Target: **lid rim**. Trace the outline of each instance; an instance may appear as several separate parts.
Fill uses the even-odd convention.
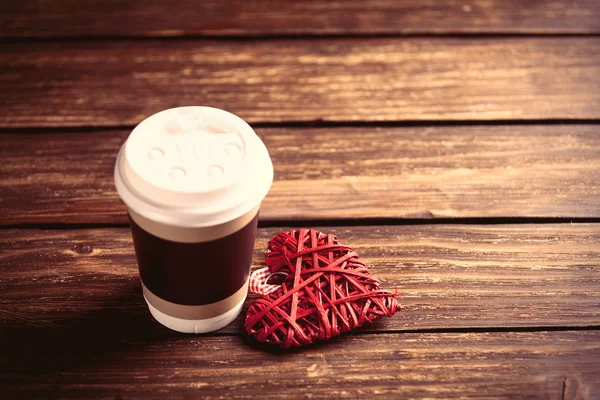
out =
[[[273,171],[272,164],[269,159],[270,167],[268,171],[270,175],[268,180],[265,180],[264,188],[234,208],[215,213],[217,216],[211,218],[209,214],[199,213],[195,210],[190,208],[180,209],[172,208],[164,209],[157,205],[150,202],[145,198],[138,194],[128,186],[118,166],[123,153],[119,151],[115,168],[114,173],[115,186],[120,197],[127,207],[132,209],[135,212],[147,218],[167,225],[192,228],[196,228],[218,225],[239,217],[249,211],[264,200],[272,185],[273,179]]]

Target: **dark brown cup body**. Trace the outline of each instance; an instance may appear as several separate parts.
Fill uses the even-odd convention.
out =
[[[182,243],[159,238],[141,228],[134,220],[130,218],[133,239],[142,283],[156,296],[173,303],[185,305],[203,305],[218,302],[234,294],[247,282],[250,269],[258,219],[258,214],[245,227],[227,236],[211,241],[195,243]]]
[[[164,300],[181,305],[205,305],[220,301],[234,294],[248,281],[258,220],[258,214],[246,226],[231,234],[215,240],[196,243],[184,243],[163,239],[153,235],[142,228],[130,217],[131,228],[140,275],[143,284],[155,295]]]

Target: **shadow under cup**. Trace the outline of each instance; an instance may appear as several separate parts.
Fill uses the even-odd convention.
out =
[[[159,322],[171,329],[187,333],[201,333],[217,330],[227,325],[239,315],[246,297],[258,219],[258,207],[241,217],[227,223],[213,227],[197,228],[181,228],[162,225],[147,219],[129,209],[131,228],[144,296],[152,314]]]

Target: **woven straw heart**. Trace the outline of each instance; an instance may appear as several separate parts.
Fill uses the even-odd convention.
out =
[[[350,247],[340,244],[336,236],[310,229],[278,234],[269,243],[266,258],[267,267],[252,273],[250,289],[262,295],[249,308],[244,325],[247,332],[261,342],[276,344],[284,348],[306,345],[319,340],[326,340],[386,316],[391,317],[399,307],[394,294],[383,289],[379,281],[372,276],[370,271]],[[269,276],[282,275],[286,277],[281,285],[268,284]]]

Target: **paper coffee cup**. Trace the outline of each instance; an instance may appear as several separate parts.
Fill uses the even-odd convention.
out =
[[[118,193],[128,208],[144,296],[152,314],[160,323],[178,332],[199,333],[217,330],[234,320],[240,312],[247,294],[248,281],[260,204],[270,188],[273,178],[273,168],[267,149],[249,125],[237,116],[222,110],[208,107],[182,107],[162,111],[142,121],[132,132],[118,154],[115,169],[115,183]]]

